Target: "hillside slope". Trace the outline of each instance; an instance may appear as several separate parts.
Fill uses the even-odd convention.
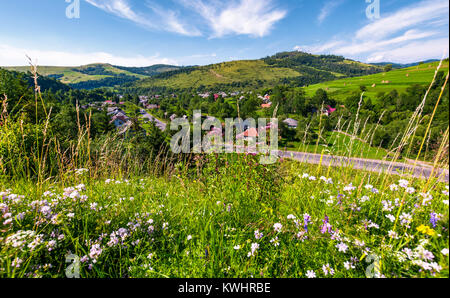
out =
[[[148,67],[127,67],[115,66],[108,64],[102,64],[92,64],[76,67],[65,67],[43,66],[39,66],[38,70],[41,75],[57,79],[61,82],[75,88],[82,89],[92,89],[102,87],[112,87],[150,77],[150,76],[177,69],[180,67],[168,65],[156,65]],[[18,67],[3,67],[6,69],[21,72],[26,72],[30,70],[30,68],[26,66],[22,66]]]
[[[228,62],[203,66],[186,68],[180,71],[169,72],[129,84],[128,87],[137,88],[153,88],[162,87],[174,89],[196,88],[194,89],[229,88],[239,89],[246,88],[256,88],[272,86],[279,84],[289,84],[300,86],[331,80],[342,77],[347,77],[377,73],[382,71],[381,67],[376,66],[345,59],[343,57],[327,55],[315,55],[299,52],[285,52],[257,60],[244,60]]]
[[[432,80],[439,62],[431,62],[407,68],[400,69],[396,69],[386,73],[386,72],[365,76],[341,79],[312,85],[305,88],[307,95],[312,95],[319,89],[326,90],[330,97],[342,101],[353,93],[361,90],[361,86],[365,86],[367,89],[364,94],[371,99],[375,99],[377,94],[381,92],[388,93],[395,89],[400,93],[404,92],[407,88],[416,84],[421,85],[425,85],[430,84]],[[449,66],[449,61],[445,60],[442,65],[440,71],[448,72]]]

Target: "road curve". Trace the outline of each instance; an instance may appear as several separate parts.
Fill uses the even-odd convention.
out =
[[[290,158],[301,162],[313,164],[318,164],[322,163],[323,166],[344,167],[350,167],[355,169],[376,172],[384,172],[392,174],[404,175],[412,173],[413,176],[417,178],[424,178],[428,179],[432,175],[439,178],[439,180],[449,183],[449,170],[438,168],[435,169],[431,166],[419,163],[416,165],[397,162],[391,162],[387,161],[358,158],[352,158],[337,156],[324,155],[290,151],[278,151],[278,155],[283,158]]]

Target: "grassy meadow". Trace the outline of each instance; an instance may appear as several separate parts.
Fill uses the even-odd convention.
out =
[[[353,170],[344,166],[336,168],[305,164],[283,159],[272,165],[261,164],[258,154],[198,154],[174,155],[163,148],[157,153],[143,147],[137,131],[125,137],[112,134],[91,138],[90,114],[80,115],[77,106],[76,137],[67,141],[67,147],[61,151],[61,139],[49,124],[51,110],[47,111],[39,88],[35,88],[35,110],[42,107],[41,118],[24,124],[24,116],[12,117],[6,111],[7,99],[3,100],[0,130],[0,277],[19,278],[62,278],[74,276],[78,268],[81,278],[233,278],[362,278],[449,277],[449,185],[437,178],[418,179],[407,173],[402,176]],[[364,142],[352,142],[348,136],[339,133],[330,135],[328,142],[335,143],[336,154],[371,156],[376,153],[364,150]],[[393,162],[399,159],[402,148],[408,148],[422,115],[419,108],[401,138],[400,148],[395,151]],[[434,166],[448,168],[448,127],[435,156]],[[362,126],[365,120],[356,117],[355,126]],[[317,143],[314,152],[325,153]],[[126,110],[133,110],[137,106],[127,105]]]
[[[432,80],[439,62],[433,62],[402,69],[395,69],[389,72],[384,72],[367,76],[341,79],[318,84],[311,85],[305,88],[306,93],[310,95],[314,94],[318,89],[324,89],[334,98],[342,102],[353,92],[357,91],[359,92],[362,85],[368,87],[364,95],[375,101],[376,99],[376,95],[381,92],[388,93],[395,89],[400,93],[404,92],[409,87],[415,84],[423,85],[425,84],[429,84]],[[448,72],[449,64],[448,59],[442,63],[441,70],[446,73]]]
[[[448,201],[448,185],[432,180],[420,180],[353,171],[348,169],[335,170],[286,161],[270,166],[259,165],[257,156],[246,155],[208,156],[197,159],[192,167],[186,168],[179,162],[163,175],[123,176],[112,174],[102,178],[90,178],[89,170],[78,169],[63,181],[36,183],[29,181],[2,182],[1,203],[2,221],[1,228],[0,277],[65,277],[65,255],[74,254],[80,257],[80,277],[151,277],[156,278],[179,277],[293,277],[297,278],[314,277],[448,277]]]

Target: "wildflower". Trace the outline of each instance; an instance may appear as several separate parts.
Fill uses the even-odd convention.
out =
[[[91,248],[90,250],[89,257],[95,261],[101,254],[102,252],[102,248],[101,250],[100,244],[94,244]]]
[[[422,204],[422,205],[427,206],[432,201],[433,197],[431,194],[427,193],[421,193],[419,194],[423,197]]]
[[[345,263],[344,261],[344,266],[346,270],[355,269],[355,267],[352,262],[346,261]]]
[[[190,235],[188,235],[187,238],[188,241],[192,239],[192,236]]]
[[[449,251],[449,249],[447,248],[445,248],[441,250],[441,253],[446,256],[448,255]]]
[[[415,191],[416,190],[412,187],[408,187],[408,189],[407,187],[405,191],[409,194],[413,194]]]
[[[305,231],[308,231],[308,225],[311,221],[311,216],[309,214],[305,213],[303,216],[304,222],[304,227]]]
[[[307,277],[310,278],[316,278],[316,273],[312,270],[308,270],[306,274]]]
[[[365,242],[363,241],[359,241],[361,240],[356,239],[354,242],[355,245],[359,247],[363,247],[365,246]]]
[[[370,221],[369,220],[368,228],[372,228],[379,229],[379,225]]]
[[[305,173],[302,175],[302,178],[308,178],[309,176],[309,174]]]
[[[23,260],[19,258],[16,257],[13,261],[12,260],[11,266],[16,268],[20,268],[20,266],[23,262]]]
[[[79,168],[81,169],[77,169],[75,172],[76,175],[81,175],[89,171],[90,170],[83,168]]]
[[[397,191],[398,189],[398,185],[396,184],[391,184],[389,187],[391,191]]]
[[[86,186],[84,184],[80,184],[75,187],[78,191],[82,191],[86,190]]]
[[[332,178],[327,178],[323,176],[321,176],[320,179],[321,180],[325,182],[327,184],[333,184]]]
[[[356,189],[355,185],[354,187],[352,183],[348,184],[350,185],[345,186],[343,190],[349,192],[350,192]]]
[[[403,179],[398,181],[399,185],[399,186],[406,189],[408,187],[409,183],[409,181]]]
[[[275,223],[273,227],[276,233],[277,231],[278,233],[281,232],[282,228],[282,224],[280,223]]]
[[[339,252],[343,252],[344,253],[348,250],[348,246],[344,243],[342,242],[338,244],[337,243],[336,248],[338,248]]]
[[[323,221],[323,225],[321,227],[321,233],[323,234],[327,233],[327,232],[331,234],[332,231],[332,227],[330,223],[329,225],[329,220],[328,216],[325,216],[325,219]]]
[[[279,246],[279,243],[277,235],[276,237],[270,240],[270,244],[271,242],[275,247]]]
[[[263,233],[262,232],[261,234],[259,230],[255,230],[254,235],[256,237],[254,238],[258,240],[262,238],[263,237]]]
[[[254,256],[256,252],[259,247],[259,244],[257,243],[252,243],[251,247],[251,251],[248,253],[248,257]]]
[[[394,208],[391,201],[382,201],[382,205],[383,205],[382,211],[389,212],[391,212]]]
[[[322,268],[324,275],[327,276],[328,274],[333,275],[334,275],[335,272],[334,269],[330,268],[330,265],[328,264],[324,265],[323,264]]]
[[[235,247],[234,245],[234,250],[240,250],[241,246],[240,248],[240,245],[236,245]]]
[[[57,244],[55,240],[52,240],[47,243],[47,247],[49,252],[53,250],[53,249],[56,245]]]
[[[366,202],[370,200],[370,197],[366,196],[363,196],[359,201],[362,203]]]
[[[388,236],[393,239],[399,239],[399,237],[397,233],[395,231],[391,230],[388,232]]]
[[[399,219],[400,219],[400,222],[402,226],[406,226],[407,228],[411,227],[409,225],[413,220],[411,214],[403,212]]]
[[[310,176],[308,179],[311,181],[316,181],[317,180],[315,176]]]
[[[432,224],[433,228],[436,228],[437,224],[437,223],[439,220],[439,215],[434,212],[431,212],[430,215],[430,223]]]
[[[422,225],[418,227],[417,230],[418,231],[422,233],[430,236],[434,236],[435,235],[435,231],[427,226],[423,225]]]
[[[394,222],[395,220],[395,216],[391,215],[393,214],[389,214],[384,217],[388,218],[391,222]]]
[[[366,186],[365,184],[365,189],[368,190],[372,190],[374,188],[373,185],[367,184]]]
[[[146,257],[149,259],[152,259],[154,255],[152,254],[154,253],[148,253],[150,254]]]
[[[287,219],[292,219],[292,220],[296,219],[296,216],[292,214],[291,214],[287,216]]]

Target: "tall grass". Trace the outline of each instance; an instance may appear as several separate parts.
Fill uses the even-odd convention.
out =
[[[258,156],[242,154],[222,154],[174,156],[166,149],[144,156],[139,155],[122,136],[111,134],[93,140],[90,135],[91,114],[84,114],[77,108],[77,138],[65,149],[52,132],[49,123],[51,110],[45,110],[45,118],[33,125],[25,125],[20,117],[13,121],[7,113],[5,97],[1,117],[1,168],[3,176],[0,182],[0,277],[66,277],[66,256],[72,253],[80,257],[80,277],[330,277],[448,277],[448,242],[449,236],[448,187],[432,176],[427,180],[396,176],[385,172],[370,172],[352,169],[350,164],[342,162],[338,167],[306,164],[283,160],[273,165],[259,165]],[[358,140],[370,143],[377,128],[367,128],[367,119],[360,118],[359,108],[354,120],[345,122],[339,119],[336,129],[351,136],[346,157],[350,160]],[[391,149],[396,155],[389,165],[394,166],[403,148],[409,146],[421,116],[426,95],[406,130],[399,138],[401,147]],[[444,167],[448,159],[448,127],[434,160],[433,169]],[[35,103],[45,107],[40,90],[36,84]],[[374,272],[368,272],[368,260],[379,260]],[[316,142],[316,151],[324,157],[325,153]],[[37,71],[33,68],[35,78],[37,84]]]

